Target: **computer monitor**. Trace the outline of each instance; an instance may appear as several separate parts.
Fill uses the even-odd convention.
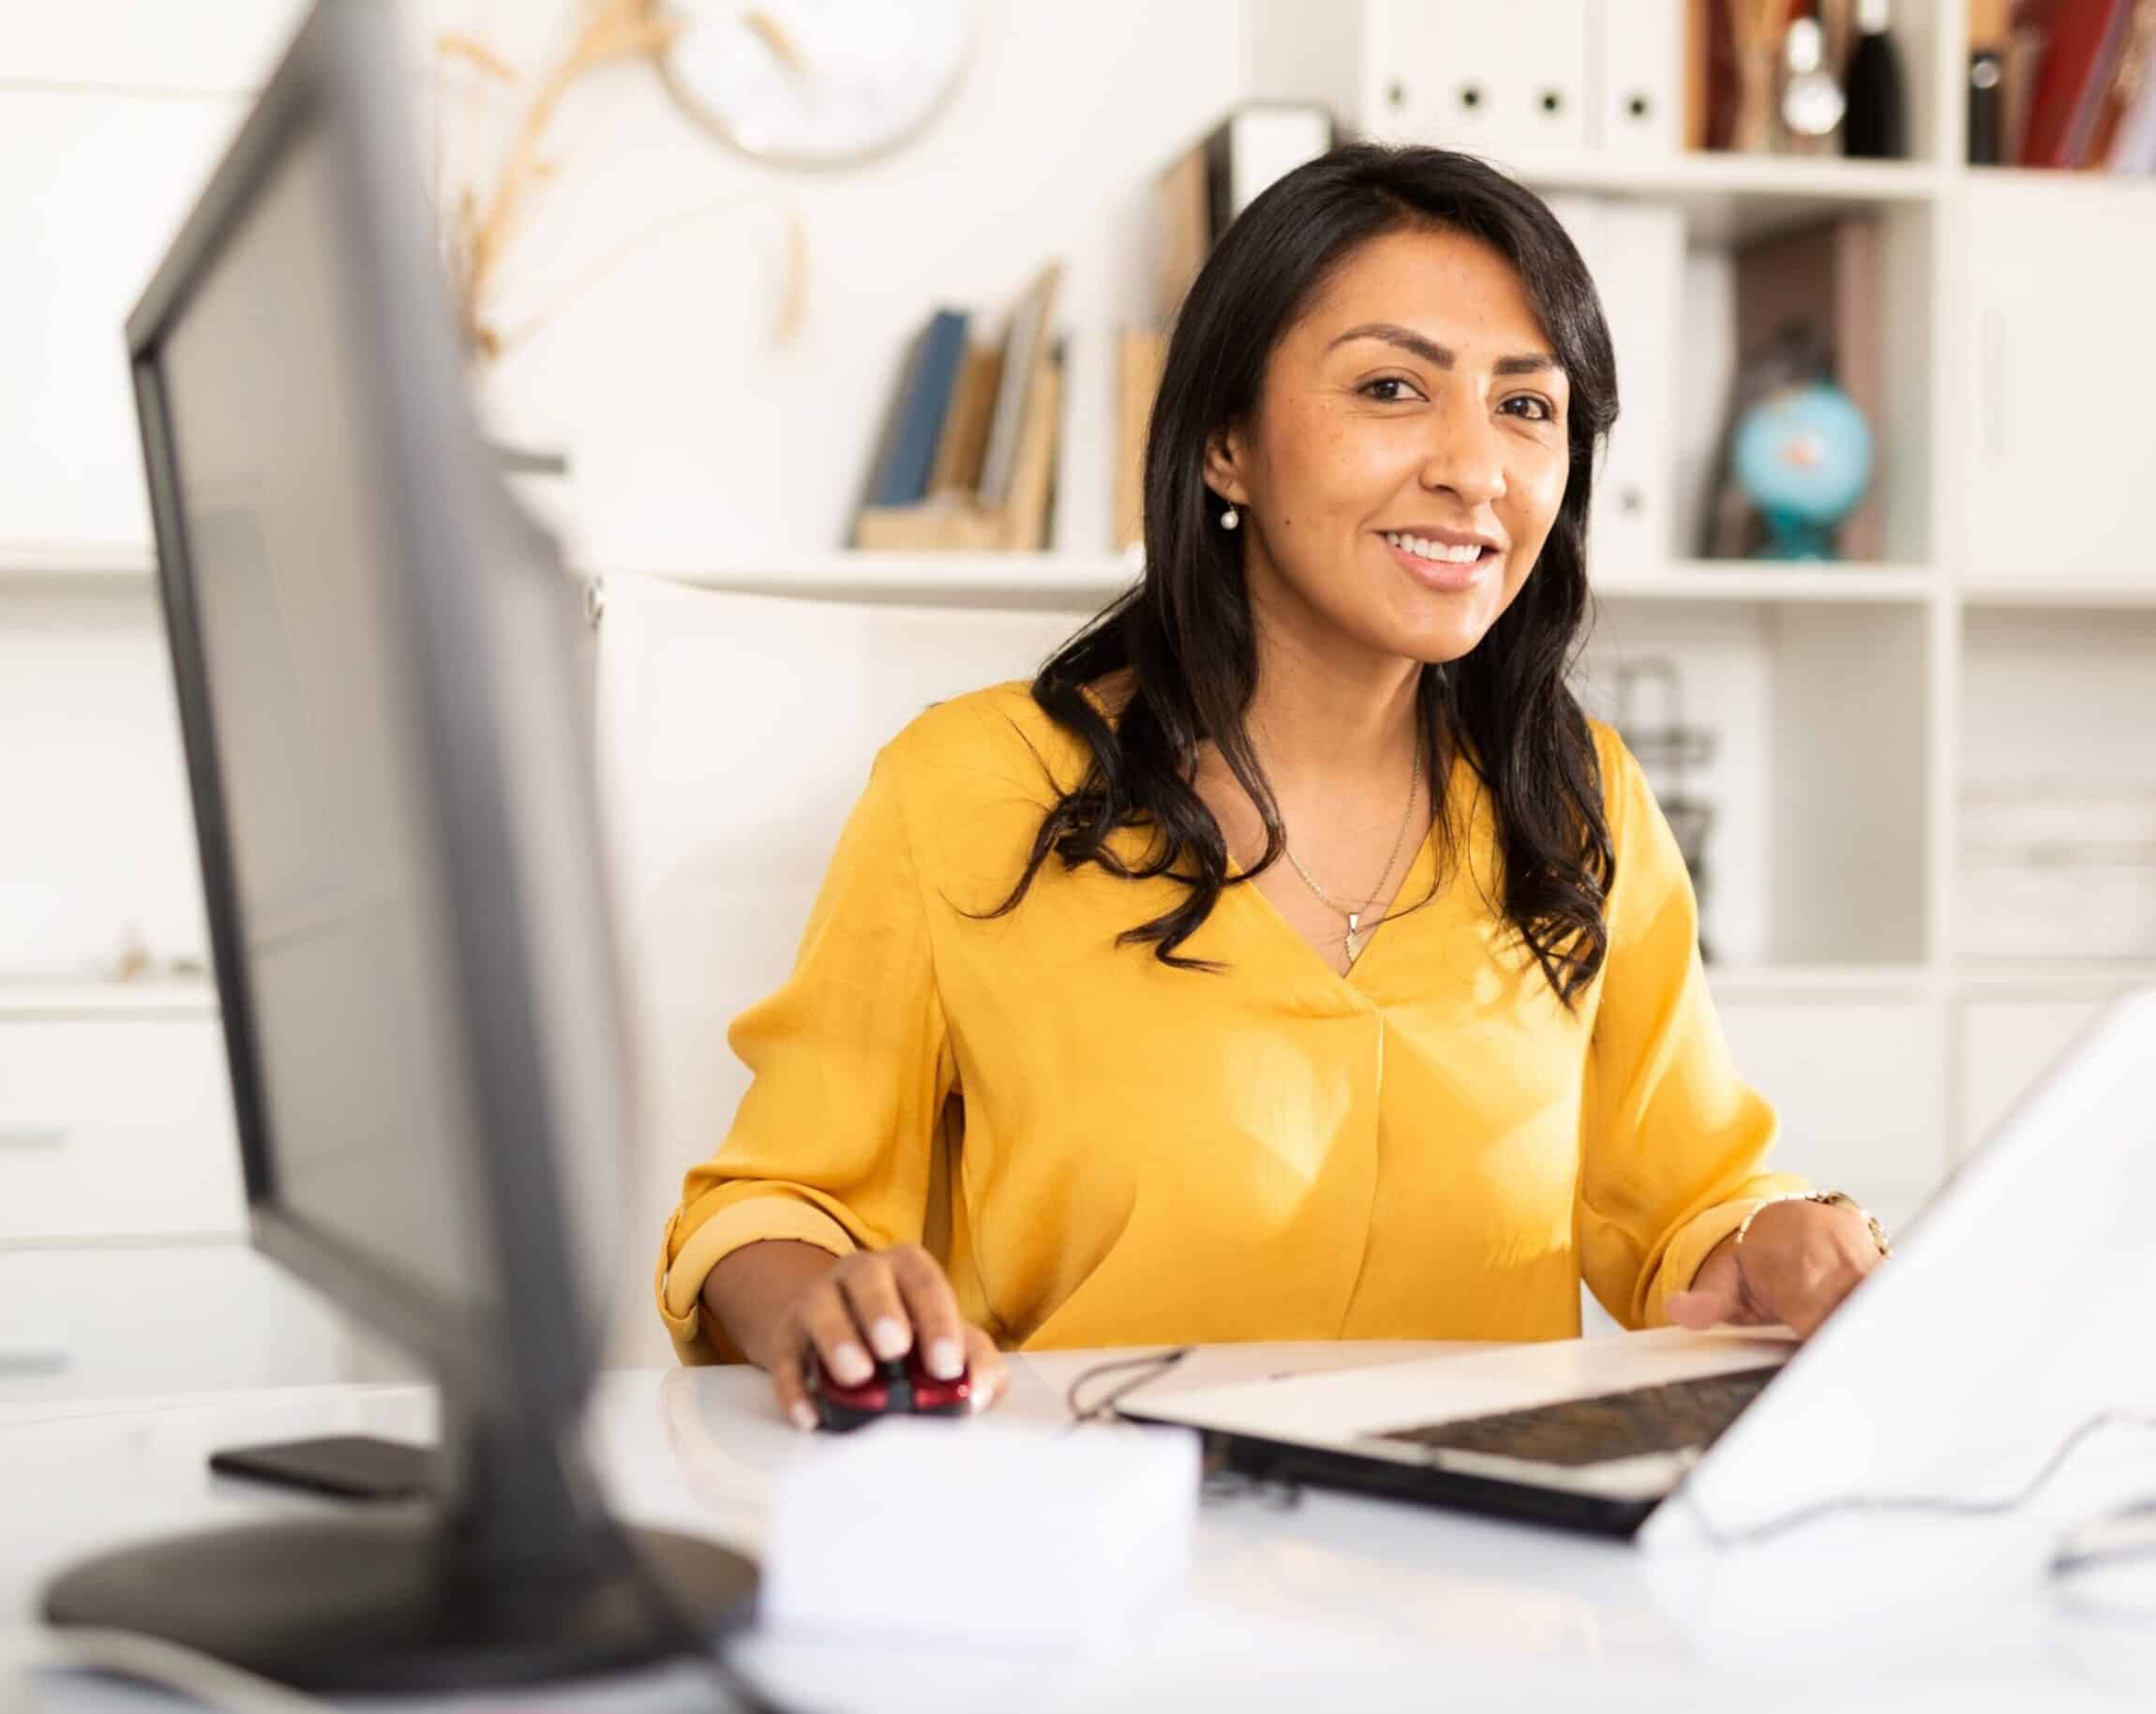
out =
[[[311,1690],[370,1691],[539,1679],[658,1658],[681,1645],[683,1612],[713,1617],[748,1596],[753,1567],[718,1544],[614,1526],[580,1454],[580,1418],[595,1366],[633,1114],[621,994],[595,803],[595,737],[581,596],[548,537],[514,504],[477,433],[404,110],[393,13],[365,0],[323,0],[307,19],[127,324],[253,1242],[427,1363],[442,1389],[440,1474],[427,1501],[143,1544],[75,1569],[47,1590],[50,1619],[151,1631]]]

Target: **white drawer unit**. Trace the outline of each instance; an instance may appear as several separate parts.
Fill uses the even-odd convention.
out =
[[[240,1236],[245,1230],[244,1195],[219,1021],[200,1017],[0,1018],[0,1242]]]
[[[2027,1092],[2050,1069],[2102,1010],[2105,1000],[2090,995],[2037,1000],[1969,1000],[1958,1007],[1956,1022],[1960,1073],[1960,1152],[1964,1157],[1975,1151]]]
[[[411,1363],[385,1363],[376,1344],[357,1337],[337,1311],[292,1274],[241,1242],[129,1244],[0,1250],[0,1420],[27,1408],[85,1404],[95,1400],[405,1377],[418,1373]]]

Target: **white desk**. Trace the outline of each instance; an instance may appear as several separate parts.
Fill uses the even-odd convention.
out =
[[[741,1659],[780,1694],[823,1708],[1076,1708],[1538,1706],[1592,1696],[1597,1709],[1940,1709],[2147,1707],[2156,1691],[2156,1618],[2126,1622],[2083,1615],[2043,1581],[2043,1562],[2060,1526],[2147,1486],[2156,1453],[2123,1434],[2092,1441],[2024,1513],[1984,1521],[1843,1517],[1739,1554],[1658,1554],[1521,1526],[1310,1490],[1293,1511],[1241,1499],[1205,1509],[1190,1599],[1117,1658],[1084,1662],[877,1656],[752,1637]],[[423,1389],[339,1385],[164,1400],[18,1406],[0,1419],[0,1619],[27,1618],[47,1574],[83,1553],[139,1536],[298,1510],[315,1502],[208,1477],[205,1455],[219,1445],[337,1431],[426,1436],[432,1400]],[[601,1386],[592,1421],[597,1456],[621,1515],[756,1545],[773,1473],[825,1446],[781,1422],[754,1370],[615,1372]],[[1156,1385],[1164,1391],[1257,1373],[1429,1353],[1430,1346],[1234,1346],[1202,1351]],[[610,1688],[457,1702],[455,1707],[655,1708],[711,1706],[702,1680],[673,1672]],[[1013,1417],[1060,1421],[1064,1386],[1100,1353],[1014,1358]],[[33,1708],[144,1709],[171,1705],[116,1684],[44,1675],[28,1681]]]

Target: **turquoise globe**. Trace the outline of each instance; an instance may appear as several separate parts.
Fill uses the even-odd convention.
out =
[[[1733,467],[1741,487],[1760,511],[1769,534],[1763,557],[1789,560],[1835,558],[1832,531],[1864,499],[1872,471],[1872,435],[1861,413],[1842,390],[1827,382],[1812,382],[1780,390],[1760,400],[1740,420],[1733,445]]]

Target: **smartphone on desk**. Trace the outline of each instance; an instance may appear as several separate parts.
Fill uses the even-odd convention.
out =
[[[217,1451],[209,1458],[211,1471],[348,1499],[382,1500],[416,1497],[428,1492],[433,1484],[435,1452],[432,1448],[369,1436],[337,1436]]]

